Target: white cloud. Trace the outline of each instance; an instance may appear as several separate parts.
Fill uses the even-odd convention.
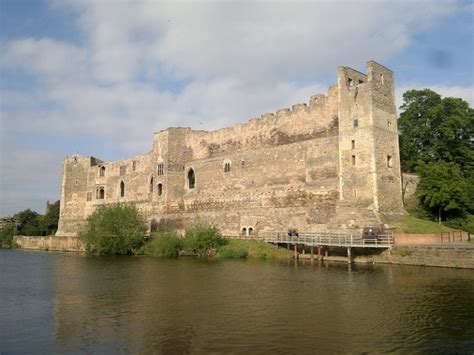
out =
[[[341,64],[363,69],[368,58],[383,62],[409,45],[415,34],[424,31],[458,7],[451,1],[353,2],[349,1],[239,2],[195,2],[63,0],[55,0],[52,5],[74,11],[80,42],[74,44],[49,38],[32,38],[14,39],[1,46],[0,69],[12,68],[35,75],[38,85],[22,92],[5,89],[0,93],[1,99],[2,140],[14,133],[50,137],[54,136],[72,138],[103,145],[102,158],[107,159],[107,151],[122,151],[124,155],[143,153],[151,148],[152,132],[171,126],[189,126],[199,129],[214,129],[245,121],[252,117],[300,102],[306,102],[312,94],[327,92],[328,84],[336,81],[336,67]],[[40,162],[36,168],[40,170],[54,160],[59,165],[65,150],[51,152],[40,146],[38,155],[29,155],[19,147],[19,143],[11,141],[11,149],[18,149],[19,155],[15,156],[17,171],[32,182],[30,166]],[[59,173],[56,168],[42,172],[50,192],[59,187],[50,174],[57,178]],[[3,172],[11,168],[4,153],[2,157],[2,175],[7,186],[18,177]],[[2,195],[9,199],[15,194],[6,192],[2,181]],[[13,203],[28,205],[26,195]]]

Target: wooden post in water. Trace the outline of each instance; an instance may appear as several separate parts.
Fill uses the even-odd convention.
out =
[[[321,247],[319,244],[317,247],[317,254],[318,260],[321,260]]]
[[[349,247],[347,248],[348,262],[350,265],[353,262],[352,257],[352,251],[351,249],[353,248]]]
[[[294,258],[297,259],[298,259],[298,253],[297,246],[298,246],[296,242],[294,245]]]
[[[328,257],[329,255],[328,251],[328,247],[325,247],[325,257]]]
[[[311,257],[311,261],[314,261],[314,247],[312,244],[310,247]]]

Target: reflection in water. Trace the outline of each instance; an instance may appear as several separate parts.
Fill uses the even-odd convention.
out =
[[[206,261],[193,259],[165,260],[144,257],[102,258],[60,253],[42,253],[43,264],[31,267],[44,267],[44,259],[49,260],[47,272],[42,273],[44,280],[41,284],[51,296],[51,307],[43,307],[44,333],[9,342],[5,350],[34,351],[50,348],[60,352],[103,352],[118,351],[166,353],[253,352],[307,353],[312,352],[408,352],[412,351],[435,352],[467,352],[474,349],[474,273],[470,270],[391,266],[349,266],[345,264],[310,263],[243,261]],[[37,254],[11,250],[8,255],[9,263],[35,263]],[[19,311],[0,305],[0,315]],[[5,330],[0,323],[0,335]],[[16,275],[27,279],[29,275]]]

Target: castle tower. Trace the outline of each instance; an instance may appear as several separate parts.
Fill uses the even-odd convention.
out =
[[[350,68],[342,67],[338,68],[339,122],[339,137],[340,199],[373,209],[377,213],[403,213],[403,205],[401,197],[401,179],[397,127],[393,72],[373,61],[368,61],[368,73],[364,74]]]

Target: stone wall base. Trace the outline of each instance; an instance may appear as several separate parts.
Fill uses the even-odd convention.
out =
[[[47,236],[15,236],[14,239],[17,245],[21,248],[27,249],[44,250],[67,251],[84,251],[83,245],[77,237],[69,237]]]

